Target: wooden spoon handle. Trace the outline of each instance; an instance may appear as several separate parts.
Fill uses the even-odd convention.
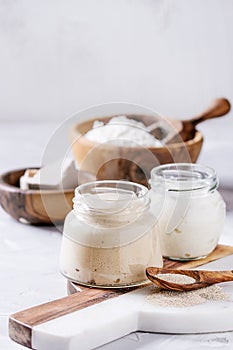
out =
[[[233,281],[233,271],[206,271],[202,270],[204,271],[197,271],[199,276],[199,280],[197,279],[195,280],[202,282],[207,282],[208,284],[225,282],[229,281]]]
[[[194,128],[197,124],[198,124],[208,119],[210,119],[222,116],[226,114],[230,111],[231,107],[230,103],[227,99],[223,98],[218,98],[217,100],[216,98],[209,108],[200,114],[186,122],[191,122]]]

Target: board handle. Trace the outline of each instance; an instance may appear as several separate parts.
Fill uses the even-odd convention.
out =
[[[32,348],[32,329],[33,327],[76,311],[101,302],[108,299],[119,296],[128,291],[123,289],[116,290],[89,288],[81,287],[81,292],[76,293],[63,298],[52,301],[15,313],[9,317],[9,335],[12,340],[20,344],[29,348]]]

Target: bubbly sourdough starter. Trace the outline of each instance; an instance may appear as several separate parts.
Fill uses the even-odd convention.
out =
[[[160,238],[162,252],[163,256],[169,257],[182,260],[202,257],[207,255],[214,250],[217,244],[224,225],[225,215],[225,204],[220,194],[216,191],[198,196],[194,194],[190,195],[183,194],[179,194],[168,192],[165,197],[155,194],[152,190],[151,195],[152,202],[151,207],[152,212],[158,217],[157,228]]]
[[[144,269],[148,266],[162,266],[162,258],[160,248],[155,231],[154,218],[148,210],[141,213],[137,210],[138,200],[136,200],[120,211],[113,217],[111,213],[111,202],[106,202],[104,215],[91,216],[89,221],[87,216],[84,221],[73,211],[69,213],[65,221],[60,260],[60,264],[62,272],[67,278],[82,284],[88,284],[102,286],[110,286],[119,287],[129,285],[135,285],[143,283],[147,280]]]

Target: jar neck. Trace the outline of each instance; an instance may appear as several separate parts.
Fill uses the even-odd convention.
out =
[[[98,225],[111,222],[116,224],[122,222],[130,222],[142,215],[145,211],[149,209],[150,201],[147,187],[135,183],[124,181],[94,181],[96,182],[87,183],[76,188],[75,192],[75,196],[73,200],[73,206],[74,212],[80,219],[85,221],[94,222]]]
[[[152,169],[151,174],[151,180],[150,182],[152,189],[172,192],[187,193],[204,193],[211,192],[215,191],[218,187],[219,182],[215,170],[209,167],[204,166],[196,164],[188,163],[176,163],[172,164],[168,164],[159,166]]]

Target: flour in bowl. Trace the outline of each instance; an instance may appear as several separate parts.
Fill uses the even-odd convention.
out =
[[[141,122],[128,118],[125,116],[116,116],[111,119],[106,125],[101,121],[94,121],[93,128],[86,133],[85,136],[88,140],[100,143],[113,142],[120,146],[129,146],[133,147],[137,146],[152,147],[163,147],[160,141],[156,139],[153,135],[148,132],[145,125]]]

